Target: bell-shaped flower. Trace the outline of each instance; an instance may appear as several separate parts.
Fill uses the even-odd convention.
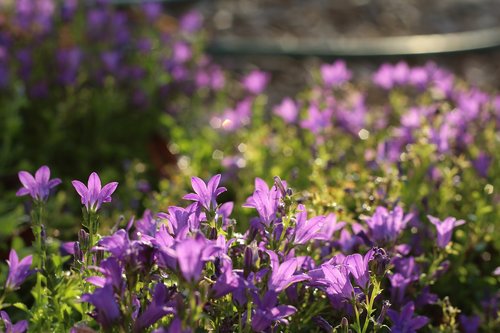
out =
[[[265,181],[259,178],[255,178],[255,190],[252,196],[247,199],[243,207],[250,208],[255,208],[259,214],[261,225],[268,227],[274,222],[276,221],[276,216],[278,208],[282,195],[281,191],[276,188],[276,186],[269,187],[265,182]],[[282,182],[282,183],[286,189],[286,182]]]
[[[274,252],[269,250],[265,252],[267,252],[270,258],[271,268],[271,276],[268,282],[268,289],[277,293],[281,292],[293,284],[301,281],[310,280],[309,276],[304,274],[300,274],[294,275],[298,267],[298,262],[297,258],[289,259],[280,264],[277,254]]]
[[[399,314],[396,310],[388,309],[387,313],[392,322],[391,332],[396,333],[413,333],[417,332],[420,328],[424,327],[429,321],[428,317],[422,316],[414,316],[415,307],[413,302],[410,302],[403,306]]]
[[[32,255],[27,256],[20,261],[16,252],[14,249],[11,249],[9,256],[9,260],[7,261],[9,268],[9,270],[6,282],[6,289],[10,290],[14,290],[19,289],[20,285],[35,271],[30,269],[32,262]]]
[[[19,179],[23,187],[16,192],[16,195],[19,196],[29,195],[35,200],[45,201],[48,197],[51,189],[60,184],[61,180],[58,178],[50,179],[50,169],[44,165],[39,168],[36,172],[34,178],[30,173],[26,171],[20,171],[18,174]]]
[[[113,287],[107,283],[104,287],[95,289],[95,291],[91,294],[86,294],[82,295],[81,300],[85,302],[91,303],[96,308],[91,315],[105,330],[109,329],[121,318],[121,313],[113,291]]]
[[[207,210],[209,211],[214,210],[217,206],[216,197],[225,192],[227,188],[223,187],[218,187],[220,182],[221,176],[219,173],[210,179],[207,184],[201,179],[197,177],[192,177],[191,182],[195,193],[190,193],[182,197],[187,200],[191,200],[196,202]]]
[[[288,324],[288,320],[286,318],[297,312],[296,308],[289,305],[277,305],[277,301],[276,294],[269,292],[264,295],[262,299],[255,293],[252,293],[256,307],[251,318],[251,328],[256,332],[260,332],[264,331],[277,322],[284,324]]]
[[[445,248],[451,240],[453,229],[458,226],[462,225],[466,222],[463,220],[457,220],[453,217],[448,217],[442,221],[435,217],[428,215],[430,222],[435,225],[437,232],[437,245],[441,248]]]
[[[304,244],[313,239],[326,239],[326,235],[324,235],[321,231],[325,220],[325,216],[318,216],[307,220],[307,214],[306,207],[300,203],[298,206],[298,212],[296,218],[296,223],[294,231],[294,244]]]
[[[28,329],[28,323],[26,320],[22,320],[18,322],[15,324],[13,324],[9,316],[5,311],[1,311],[0,314],[1,320],[3,321],[5,329],[5,333],[23,333],[27,331]]]
[[[175,313],[175,309],[169,304],[171,299],[173,295],[167,288],[163,283],[157,283],[154,290],[151,303],[147,306],[143,313],[141,313],[135,322],[133,332],[142,332],[162,318],[166,315]]]
[[[373,214],[374,215],[366,219],[370,232],[371,239],[376,242],[394,242],[404,229],[409,221],[414,216],[410,213],[405,215],[401,207],[397,206],[391,212],[384,207],[378,206]]]
[[[72,183],[74,187],[77,192],[81,197],[81,203],[86,207],[88,211],[96,211],[100,208],[103,203],[111,202],[112,199],[111,196],[117,188],[118,184],[117,182],[112,182],[107,184],[103,187],[101,187],[101,181],[97,173],[93,172],[89,177],[88,182],[86,187],[82,182],[73,179]]]

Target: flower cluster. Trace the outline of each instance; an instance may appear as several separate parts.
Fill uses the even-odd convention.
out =
[[[100,328],[104,331],[157,332],[193,332],[198,329],[211,329],[212,325],[232,331],[270,332],[285,326],[292,331],[317,325],[331,331],[347,326],[357,332],[377,331],[386,325],[396,332],[412,333],[431,323],[426,307],[445,303],[444,312],[453,310],[447,298],[442,298],[429,288],[445,275],[449,267],[450,243],[453,238],[453,229],[465,222],[449,216],[442,221],[432,216],[427,217],[436,228],[434,239],[429,243],[423,236],[432,231],[425,228],[419,230],[411,242],[402,241],[410,234],[409,226],[417,223],[423,212],[405,213],[402,205],[378,206],[371,216],[359,216],[356,221],[337,221],[337,214],[316,215],[309,202],[297,202],[296,195],[286,182],[276,176],[271,186],[257,177],[253,194],[248,197],[243,207],[252,209],[254,216],[243,233],[234,232],[238,224],[232,217],[233,202],[220,203],[219,198],[227,189],[220,186],[221,175],[216,175],[206,182],[195,176],[191,181],[194,193],[185,194],[184,199],[194,202],[184,207],[170,206],[165,213],[146,211],[142,217],[105,236],[86,246],[84,255],[93,259],[86,262],[78,252],[85,240],[84,230],[69,251],[73,256],[72,269],[64,274],[66,279],[80,285],[79,301],[90,306],[88,313],[70,315],[65,323],[39,322],[34,317],[30,319],[35,329],[55,327],[59,324],[76,331]],[[102,203],[110,201],[117,184],[113,182],[101,188],[100,177],[92,172],[87,187],[78,181],[72,182],[89,214],[98,214]],[[9,261],[9,272],[5,292],[12,293],[31,275],[31,255],[19,261],[16,251],[12,250]],[[29,325],[25,320],[12,325],[7,313],[1,312],[6,330],[24,332]],[[456,328],[456,323],[443,321],[431,324]],[[48,283],[43,286],[50,296],[58,292]],[[466,316],[461,316],[464,327],[472,327]],[[32,314],[40,311],[36,302]],[[54,253],[49,256],[53,261],[58,255]],[[433,250],[435,255],[423,256]]]

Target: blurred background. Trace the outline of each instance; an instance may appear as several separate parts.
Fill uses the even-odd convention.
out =
[[[187,185],[188,175],[207,176],[221,170],[222,155],[211,146],[209,139],[193,143],[201,132],[207,139],[216,134],[206,131],[207,114],[220,111],[242,99],[241,77],[257,68],[270,74],[266,97],[257,99],[256,108],[267,112],[285,96],[295,96],[311,79],[311,69],[324,62],[345,59],[357,77],[368,78],[381,63],[405,60],[412,65],[422,65],[432,60],[456,73],[474,86],[496,90],[499,82],[500,2],[492,0],[447,0],[441,1],[355,0],[337,1],[315,0],[230,0],[208,1],[169,0],[159,1],[109,0],[0,0],[0,194],[5,200],[0,201],[0,224],[6,226],[1,232],[5,237],[27,219],[14,196],[19,184],[17,174],[19,170],[35,171],[40,165],[49,164],[53,173],[67,184],[73,179],[86,180],[91,171],[98,171],[105,181],[116,180],[120,182],[118,208],[128,207],[141,211],[151,189],[182,194],[185,187],[176,188],[163,180]],[[54,211],[77,211],[80,205],[70,191],[58,193]],[[66,216],[58,220],[62,227],[71,223]],[[190,165],[188,156],[203,163]],[[245,163],[240,160],[231,161],[224,159],[224,163]]]

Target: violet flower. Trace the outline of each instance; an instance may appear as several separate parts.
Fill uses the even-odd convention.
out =
[[[216,197],[228,190],[224,187],[218,187],[221,178],[221,174],[217,174],[210,179],[207,184],[201,179],[197,177],[192,177],[191,182],[195,193],[190,193],[182,197],[187,200],[191,200],[196,202],[207,210],[209,211],[214,210],[217,206]]]
[[[250,208],[255,208],[260,216],[260,221],[261,225],[268,227],[277,219],[277,214],[279,202],[282,195],[281,191],[276,188],[276,186],[269,187],[264,180],[257,178],[255,180],[255,190],[252,196],[248,197],[243,207]],[[283,184],[286,190],[286,182],[283,182]]]
[[[441,248],[445,248],[451,240],[453,229],[458,226],[462,225],[466,222],[463,220],[457,220],[453,217],[448,217],[442,221],[437,218],[430,215],[427,215],[431,223],[435,225],[437,232],[437,245]]]
[[[414,312],[415,308],[413,302],[409,302],[402,308],[400,313],[394,310],[390,309],[387,312],[387,313],[393,324],[391,327],[391,333],[414,333],[418,330],[426,325],[429,321],[428,317],[422,316],[414,316]]]
[[[348,70],[345,61],[339,60],[331,64],[323,64],[320,69],[321,75],[325,86],[329,87],[338,86],[350,80],[353,74]]]
[[[479,327],[481,323],[481,319],[479,316],[475,315],[471,316],[467,316],[460,313],[459,318],[460,324],[463,330],[463,332],[468,333],[477,333],[479,329]]]
[[[197,281],[200,277],[206,261],[210,260],[213,255],[219,250],[214,244],[203,237],[199,235],[198,237],[185,239],[177,244],[175,248],[179,267],[182,275],[187,281]]]
[[[88,187],[81,182],[77,180],[73,180],[72,183],[74,187],[77,192],[81,197],[81,203],[86,206],[87,210],[95,212],[100,208],[103,203],[111,202],[112,199],[111,196],[114,192],[118,186],[118,182],[112,182],[107,184],[101,188],[101,181],[96,172],[92,172],[88,180]]]
[[[298,212],[296,217],[297,221],[296,222],[294,239],[293,244],[304,244],[313,239],[324,239],[327,237],[320,232],[323,226],[325,218],[324,216],[317,216],[307,220],[307,214],[306,207],[300,203],[298,206]]]
[[[120,310],[117,302],[116,301],[112,286],[107,283],[104,287],[95,289],[94,293],[90,294],[86,294],[82,295],[81,300],[90,303],[95,306],[95,310],[92,314],[92,316],[103,328],[108,329],[112,327],[114,323],[118,321],[121,316]]]
[[[297,119],[299,112],[298,106],[296,102],[292,99],[288,97],[285,97],[280,104],[275,107],[274,106],[273,112],[277,115],[281,117],[285,122],[289,124],[294,123]]]
[[[147,307],[143,313],[139,316],[135,322],[134,327],[134,332],[142,332],[166,315],[175,313],[175,309],[168,304],[173,294],[169,292],[166,286],[162,283],[157,283],[154,290],[151,303]]]
[[[16,192],[16,196],[20,196],[29,195],[35,200],[45,201],[48,197],[51,189],[60,184],[61,180],[58,178],[50,179],[50,169],[44,165],[39,168],[36,172],[34,178],[30,173],[26,171],[20,171],[18,174],[19,179],[23,186],[23,187]]]
[[[16,252],[14,249],[11,249],[9,256],[9,260],[7,261],[9,268],[8,276],[6,282],[5,288],[9,290],[15,290],[19,288],[21,284],[35,271],[30,269],[32,262],[32,255],[28,255],[20,261]]]
[[[267,85],[269,80],[269,74],[258,70],[254,70],[247,75],[243,78],[242,83],[246,90],[251,93],[257,95],[263,92]]]
[[[305,274],[294,275],[298,267],[298,262],[297,258],[294,258],[287,260],[280,265],[278,257],[275,252],[269,250],[265,252],[267,252],[270,258],[272,271],[271,276],[268,282],[268,289],[273,292],[278,293],[284,290],[293,284],[302,281],[308,280],[311,278]]]
[[[347,256],[344,261],[344,264],[347,265],[351,273],[352,274],[357,285],[363,289],[366,289],[370,281],[369,263],[372,259],[373,255],[373,251],[369,251],[364,257],[358,253]]]
[[[254,294],[254,301],[256,305],[256,308],[252,315],[251,319],[251,325],[252,329],[256,332],[261,332],[265,330],[275,323],[275,322],[279,322],[284,324],[288,324],[286,317],[290,316],[297,312],[297,309],[295,307],[288,305],[276,305],[277,302],[276,295],[271,293],[266,293],[261,301],[261,299],[258,296]]]
[[[378,206],[376,209],[372,217],[367,218],[366,221],[370,230],[372,240],[376,242],[394,242],[406,226],[408,222],[413,216],[412,214],[404,214],[401,207],[397,206],[392,211],[388,211],[385,207]]]
[[[5,328],[5,333],[22,333],[26,332],[28,328],[28,324],[27,320],[22,320],[18,322],[15,324],[12,323],[10,318],[8,314],[4,311],[0,311],[0,316],[4,324]]]

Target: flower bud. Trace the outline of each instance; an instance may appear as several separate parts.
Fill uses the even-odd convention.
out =
[[[317,325],[324,331],[328,333],[333,333],[334,331],[333,327],[329,324],[327,320],[320,316],[315,316],[317,317],[313,317],[313,322]]]
[[[89,234],[83,229],[81,229],[78,234],[78,241],[82,250],[86,252],[89,250]]]

